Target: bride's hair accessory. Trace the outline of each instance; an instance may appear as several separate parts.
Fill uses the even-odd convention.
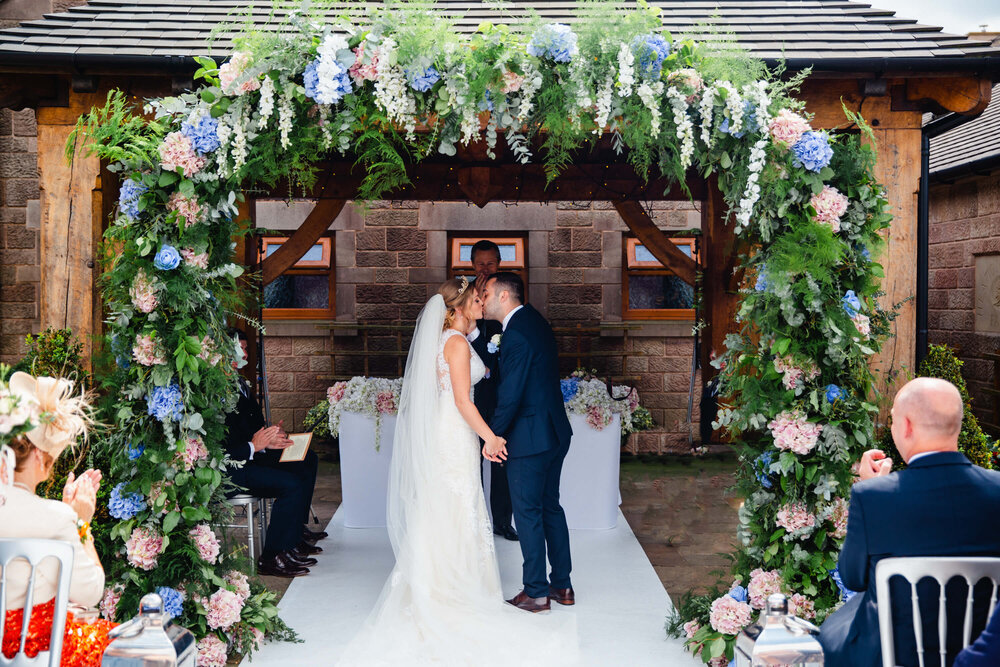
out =
[[[458,293],[460,295],[464,294],[464,293],[469,286],[469,281],[466,276],[462,276],[461,279],[462,282],[459,288]]]

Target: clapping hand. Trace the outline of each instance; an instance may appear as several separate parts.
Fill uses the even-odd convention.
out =
[[[286,433],[283,428],[283,420],[279,420],[278,424],[263,428],[257,431],[253,436],[251,441],[253,445],[255,453],[265,449],[285,449],[293,444],[292,440],[288,438]]]
[[[858,474],[861,480],[887,475],[891,472],[892,466],[892,460],[884,454],[881,450],[875,449],[870,449],[864,453],[859,463]]]
[[[96,495],[103,475],[100,470],[89,469],[77,477],[71,472],[67,478],[63,491],[63,501],[73,508],[79,518],[89,523],[92,519],[96,508]]]
[[[482,452],[483,457],[493,462],[500,463],[507,460],[506,439],[495,435],[485,441]]]

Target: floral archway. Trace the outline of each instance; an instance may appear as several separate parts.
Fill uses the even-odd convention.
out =
[[[573,24],[484,25],[462,37],[444,16],[415,6],[380,10],[363,29],[306,12],[291,13],[280,30],[243,33],[225,65],[201,57],[196,91],[149,101],[139,116],[120,92],[79,122],[77,134],[123,178],[118,209],[108,228],[103,292],[118,369],[117,446],[111,507],[120,551],[104,608],[133,608],[143,593],[159,589],[173,615],[199,637],[199,665],[222,664],[227,647],[251,652],[263,633],[283,630],[270,594],[248,584],[237,563],[219,551],[212,508],[224,491],[224,415],[236,402],[226,325],[240,310],[233,239],[248,230],[237,217],[242,187],[253,184],[303,186],[317,181],[319,157],[332,151],[351,154],[366,173],[356,199],[374,199],[407,183],[407,166],[431,154],[455,155],[458,146],[483,140],[489,155],[504,140],[518,161],[543,160],[550,181],[595,140],[606,135],[641,176],[662,175],[683,186],[688,178],[715,174],[745,248],[738,326],[716,363],[721,370],[721,425],[741,441],[739,549],[734,560],[735,587],[717,599],[696,598],[683,608],[691,645],[706,662],[732,656],[734,637],[774,588],[788,592],[799,615],[821,620],[843,599],[834,571],[845,528],[852,462],[871,439],[877,409],[869,360],[885,338],[893,312],[878,308],[880,231],[890,224],[884,192],[871,174],[876,154],[863,140],[865,121],[848,113],[843,134],[815,132],[793,94],[798,78],[783,78],[736,48],[717,50],[665,34],[653,9],[621,10],[596,2]]]

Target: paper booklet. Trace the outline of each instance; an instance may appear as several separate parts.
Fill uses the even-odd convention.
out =
[[[293,444],[283,450],[279,462],[295,462],[304,460],[311,443],[312,435],[311,431],[306,433],[301,433],[289,434],[288,438],[292,440]]]

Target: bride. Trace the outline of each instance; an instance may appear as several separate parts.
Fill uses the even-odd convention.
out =
[[[574,613],[568,611],[561,617],[526,613],[504,602],[491,527],[480,479],[479,437],[496,445],[505,442],[492,432],[473,404],[472,387],[485,376],[486,368],[465,338],[482,315],[482,303],[465,277],[446,281],[420,312],[407,361],[393,444],[386,522],[396,562],[364,627],[348,646],[340,665],[530,665],[575,664],[577,648]]]

